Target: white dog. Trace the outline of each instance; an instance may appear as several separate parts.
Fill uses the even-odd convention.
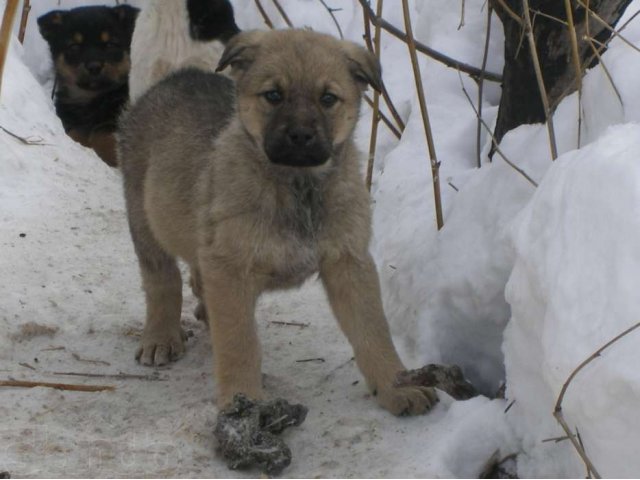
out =
[[[234,21],[233,8],[228,0],[147,0],[138,16],[131,44],[131,67],[129,79],[130,98],[132,102],[138,98],[151,86],[173,71],[189,66],[210,70],[215,70],[227,40],[240,31]]]

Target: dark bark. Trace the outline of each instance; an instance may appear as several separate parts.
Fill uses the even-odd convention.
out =
[[[489,0],[504,26],[505,39],[502,95],[494,135],[498,143],[508,131],[520,125],[544,122],[546,117],[524,28],[524,20],[519,22],[507,13],[498,0]],[[567,18],[564,0],[529,0],[535,41],[551,109],[555,108],[563,97],[577,90],[576,68],[573,61],[570,32],[566,24]],[[575,0],[571,0],[574,21],[577,35],[579,56],[583,70],[596,64],[598,60],[589,42],[585,37],[588,31],[597,48],[610,38],[612,32],[590,15]],[[613,28],[618,22],[631,0],[582,0],[587,6]],[[503,0],[515,14],[522,18],[522,0]]]

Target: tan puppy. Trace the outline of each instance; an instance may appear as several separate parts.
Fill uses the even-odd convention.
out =
[[[147,303],[147,317],[138,358],[145,365],[162,365],[181,356],[185,347],[180,322],[182,281],[175,261],[178,256],[191,266],[195,293],[204,300],[211,327],[218,391],[218,406],[225,406],[239,391],[253,398],[262,398],[260,347],[254,317],[256,301],[263,291],[297,286],[314,273],[319,272],[335,315],[354,350],[356,362],[380,404],[395,414],[427,412],[438,398],[431,388],[395,385],[396,374],[405,369],[394,348],[382,307],[378,276],[368,249],[371,229],[368,194],[359,173],[358,154],[352,138],[365,85],[381,88],[379,63],[366,50],[354,44],[307,30],[242,33],[231,40],[220,61],[219,70],[231,66],[236,85],[224,76],[187,69],[167,78],[141,98],[121,122],[120,153],[131,233],[139,259]]]

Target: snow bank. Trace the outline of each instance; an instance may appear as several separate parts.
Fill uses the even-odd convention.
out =
[[[507,297],[512,309],[512,316],[506,331],[504,349],[507,362],[508,397],[516,402],[509,414],[523,439],[524,454],[519,459],[520,474],[529,477],[552,475],[575,477],[583,475],[584,469],[569,443],[542,443],[543,439],[564,435],[551,414],[562,385],[573,370],[603,344],[640,320],[640,299],[637,294],[640,265],[640,125],[630,124],[609,129],[603,137],[593,144],[560,157],[550,170],[533,197],[514,225],[513,234],[516,250],[516,262],[507,288]],[[634,477],[640,469],[637,446],[640,441],[640,418],[636,413],[640,398],[640,357],[637,334],[632,334],[613,346],[578,375],[570,386],[563,404],[563,411],[569,425],[578,427],[587,452],[601,474],[607,477]]]

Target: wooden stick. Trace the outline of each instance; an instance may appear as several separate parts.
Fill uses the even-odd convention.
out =
[[[270,29],[271,29],[275,28],[271,20],[265,10],[260,0],[255,0],[255,3],[265,23]]]
[[[114,391],[116,387],[112,386],[68,384],[46,382],[11,380],[0,380],[0,387],[17,387],[26,388],[43,387],[61,390],[85,392]]]
[[[556,419],[569,438],[577,452],[587,467],[592,473],[595,478],[602,478],[587,455],[584,449],[571,431],[564,418],[562,410],[562,403],[569,386],[578,373],[591,362],[600,356],[602,352],[625,336],[629,334],[640,326],[640,321],[609,341],[597,350],[585,360],[578,365],[569,376],[563,385],[557,399],[553,414]]]
[[[389,129],[394,136],[399,140],[402,134],[403,128],[402,131],[395,127],[391,121],[382,111],[378,111],[378,115],[382,121]],[[368,105],[373,108],[374,104],[372,99],[365,93],[364,98]]]
[[[19,31],[18,38],[21,44],[24,43],[24,39],[27,25],[28,21],[28,17],[31,9],[30,0],[22,0],[24,1],[21,18]]]
[[[2,79],[10,42],[13,22],[18,8],[19,0],[7,0],[6,3],[4,13],[0,27],[0,93],[1,95]]]
[[[443,218],[439,174],[439,169],[440,165],[437,159],[433,137],[423,88],[421,75],[416,52],[416,47],[412,29],[408,0],[402,0],[405,28],[408,41],[407,43],[411,59],[414,75],[421,114],[429,151],[431,168],[437,229],[440,230],[443,226]]]
[[[344,39],[344,36],[341,27],[334,14],[334,11],[339,10],[341,9],[338,9],[332,8],[327,5],[325,1],[326,0],[319,0],[320,2],[325,8],[329,13],[332,18],[335,25],[338,31],[339,35],[341,39]]]
[[[289,28],[293,28],[293,25],[288,16],[286,12],[281,5],[278,0],[272,0],[278,11],[282,17]]]
[[[481,123],[483,105],[482,105],[484,89],[484,74],[478,79],[478,118],[476,136],[476,144],[477,166],[480,169],[482,164],[481,153],[482,146],[481,144],[482,122]],[[483,56],[481,71],[482,69],[483,73],[486,69],[491,32],[491,21],[493,9],[490,3],[487,10],[487,23]]]
[[[571,0],[564,0],[570,39],[571,41],[572,58],[576,74],[576,79],[578,95],[578,117],[577,148],[581,148],[582,113],[582,68],[578,45],[577,35],[573,18],[573,13],[571,4]]]
[[[479,78],[482,73],[485,79],[499,83],[502,82],[502,76],[496,73],[488,72],[483,72],[478,68],[456,60],[435,50],[412,38],[416,50],[449,67],[457,69],[470,75],[475,78]],[[371,22],[375,25],[380,24],[381,28],[405,43],[409,41],[408,35],[397,28],[382,18],[376,17],[367,0],[358,0],[363,8],[371,18]]]
[[[368,190],[371,191],[374,164],[375,160],[375,155],[377,144],[378,128],[380,120],[379,111],[380,95],[379,91],[375,91],[373,101],[373,110],[368,160],[366,176],[366,185]],[[380,63],[381,43],[381,27],[376,24],[373,45],[373,53]],[[371,44],[370,20],[365,12],[364,18],[365,22],[365,32],[367,39],[367,45]],[[378,0],[376,16],[381,17],[383,5],[383,0]]]
[[[556,159],[558,155],[553,120],[553,115],[550,108],[548,96],[544,82],[539,57],[537,51],[530,14],[529,4],[528,0],[522,0],[525,23],[525,33],[527,37],[531,56],[535,72],[542,103],[544,107],[550,146],[552,160]]]

